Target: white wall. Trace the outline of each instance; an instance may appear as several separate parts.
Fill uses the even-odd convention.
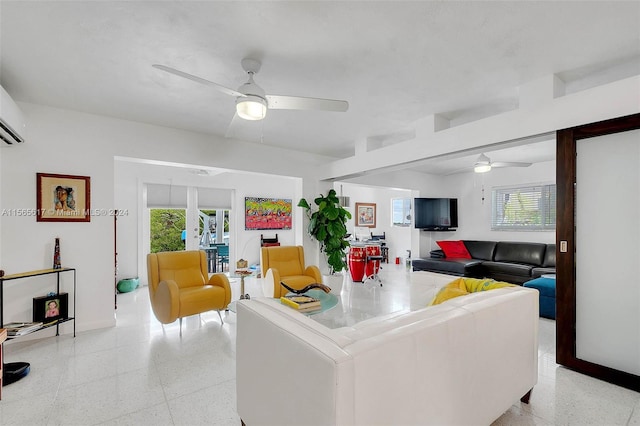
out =
[[[4,209],[36,208],[36,173],[41,172],[91,176],[91,208],[98,209],[127,208],[116,204],[114,166],[114,156],[133,157],[264,173],[274,173],[305,178],[308,182],[317,182],[314,173],[328,158],[276,149],[265,146],[172,129],[30,104],[21,103],[29,128],[29,140],[19,147],[3,150],[0,160],[1,170],[0,193]],[[52,267],[54,237],[61,237],[62,265],[77,268],[78,287],[76,321],[78,331],[114,325],[114,247],[113,216],[94,216],[89,223],[39,223],[33,217],[1,216],[0,264],[8,274]],[[31,297],[45,294],[52,289],[45,283],[33,282],[10,287],[5,295],[12,305],[5,304],[5,321],[31,319]],[[292,197],[305,191],[315,192],[319,185],[295,183],[295,192],[268,187],[266,179],[264,186],[254,191],[237,191],[236,197],[268,195]],[[119,223],[127,230],[119,233],[123,239],[132,225],[126,218]],[[126,184],[118,187],[123,197],[130,196],[132,189]],[[125,250],[121,257],[127,272],[132,272],[124,259],[129,257]],[[313,245],[309,245],[308,255],[315,256]],[[293,221],[303,221],[301,215]]]
[[[386,244],[389,248],[389,261],[392,262],[397,257],[406,258],[407,254],[407,250],[412,250],[412,233],[418,232],[410,227],[395,227],[391,225],[391,200],[394,198],[413,198],[416,192],[406,189],[381,187],[341,182],[334,185],[337,193],[340,194],[340,186],[342,186],[342,195],[350,197],[350,204],[347,210],[351,213],[352,217],[347,223],[347,228],[350,234],[354,235],[355,217],[355,205],[359,202],[376,204],[376,227],[369,230],[372,234],[380,234],[385,233]]]
[[[459,239],[470,239],[504,241],[517,241],[551,243],[555,243],[555,231],[491,231],[491,192],[493,187],[516,185],[541,184],[555,184],[556,164],[555,160],[541,163],[537,163],[525,168],[496,168],[487,173],[479,174],[470,172],[452,175],[447,179],[446,184],[458,198],[459,222],[458,230],[452,237]],[[482,189],[484,185],[484,203],[482,199]]]
[[[497,168],[483,174],[477,174],[472,172],[456,174],[448,176],[442,181],[442,187],[434,191],[422,191],[420,197],[453,197],[458,198],[459,225],[456,232],[422,232],[420,249],[421,257],[429,257],[429,251],[438,248],[436,241],[441,240],[457,240],[461,239],[555,243],[555,231],[491,231],[491,192],[493,187],[534,184],[555,184],[556,161],[536,163],[529,167],[523,168]],[[482,199],[482,189],[484,185],[484,203]]]
[[[351,210],[352,215],[354,210],[356,201],[354,197],[361,197],[359,192],[368,187],[376,191],[387,190],[384,196],[373,195],[369,192],[364,194],[375,198],[382,214],[389,218],[385,224],[390,222],[389,202],[390,198],[400,198],[408,195],[411,199],[427,195],[421,194],[434,194],[429,196],[443,197],[449,196],[448,189],[444,184],[445,177],[441,176],[421,173],[413,171],[402,170],[393,172],[374,175],[367,175],[347,180],[343,183],[344,195],[350,195],[353,190]],[[413,257],[420,257],[424,250],[424,237],[422,231],[412,228],[394,228],[390,233],[391,240],[388,244],[390,248],[390,261],[396,257],[406,258],[408,254],[406,250],[410,249]],[[349,188],[350,194],[347,193],[348,184],[353,184],[353,189]],[[339,191],[339,185],[336,185],[336,191]],[[428,255],[428,249],[425,254]]]
[[[76,323],[78,330],[104,327],[114,323],[113,217],[104,215],[92,217],[89,223],[37,222],[34,216],[6,216],[2,218],[2,265],[7,273],[16,273],[52,267],[54,239],[60,237],[62,266],[77,268],[78,281]],[[91,176],[91,208],[113,208],[113,168],[109,153],[113,133],[108,128],[98,129],[95,122],[85,122],[73,114],[67,114],[41,109],[34,109],[23,107],[29,126],[29,140],[21,146],[3,152],[1,192],[4,207],[10,209],[36,209],[36,172]],[[32,297],[45,295],[50,291],[55,291],[55,276],[16,281],[5,287],[5,304],[4,321],[31,320]],[[65,273],[63,277],[67,286],[71,274]]]
[[[244,214],[244,197],[262,197],[291,199],[293,206],[293,216],[301,216],[303,211],[295,206],[301,195],[297,178],[237,171],[225,171],[209,176],[200,176],[193,173],[194,169],[189,168],[144,164],[137,162],[116,160],[114,165],[115,193],[115,206],[127,214],[118,217],[118,261],[119,277],[139,276],[142,284],[147,284],[145,263],[146,256],[149,252],[148,217],[146,207],[142,201],[142,188],[145,183],[158,183],[190,187],[229,189],[231,193],[229,203],[235,207],[230,213],[230,264],[233,265],[237,259],[242,258],[253,264],[259,263],[260,234],[270,237],[277,233],[280,242],[284,245],[302,244],[302,226],[289,230],[253,230],[245,231]]]
[[[399,252],[390,253],[390,257],[406,257],[406,249],[411,247],[413,257],[428,257],[430,250],[438,248],[436,241],[466,239],[555,243],[555,231],[491,231],[491,192],[493,187],[525,184],[555,183],[556,161],[549,161],[522,168],[496,168],[487,173],[481,174],[470,172],[443,176],[411,172],[399,172],[382,175],[360,177],[343,184],[343,195],[351,195],[352,213],[356,201],[375,200],[378,206],[378,216],[382,215],[386,220],[385,225],[389,222],[388,197],[400,197],[403,191],[392,189],[395,184],[412,190],[411,198],[420,197],[443,197],[458,198],[459,226],[455,232],[437,232],[413,230],[394,234],[394,246],[402,247]],[[482,190],[483,184],[485,199],[482,203]],[[336,183],[336,192],[340,186]]]
[[[2,234],[2,224],[3,222],[2,217],[6,215],[4,214],[0,214],[0,237]],[[2,244],[0,244],[0,269],[2,269]],[[0,212],[2,212],[3,207],[4,209],[3,197],[0,197]],[[2,179],[3,181],[2,175],[1,168],[0,171],[0,189],[2,186]],[[0,149],[0,166],[2,163],[2,153],[4,149]]]

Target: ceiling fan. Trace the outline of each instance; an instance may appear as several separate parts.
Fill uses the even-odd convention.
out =
[[[254,82],[254,76],[260,70],[261,62],[250,58],[244,58],[241,62],[242,68],[248,73],[249,77],[247,82],[235,90],[205,79],[164,65],[154,64],[153,67],[178,76],[212,87],[220,92],[236,97],[236,113],[242,118],[248,120],[261,120],[265,118],[268,109],[313,110],[318,110],[338,112],[345,112],[348,108],[348,101],[340,100],[265,94],[264,90]]]
[[[484,154],[480,154],[474,165],[474,173],[484,173],[489,172],[492,168],[509,167],[529,167],[533,163],[519,162],[491,162],[490,158]]]

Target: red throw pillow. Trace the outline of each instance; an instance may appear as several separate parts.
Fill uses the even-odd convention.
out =
[[[438,246],[442,249],[445,254],[445,258],[461,258],[470,259],[472,258],[463,242],[459,240],[457,241],[437,241]]]

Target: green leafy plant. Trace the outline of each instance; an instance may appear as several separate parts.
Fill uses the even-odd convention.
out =
[[[326,196],[321,195],[313,200],[318,209],[314,211],[306,199],[302,198],[296,206],[304,208],[309,219],[308,232],[311,237],[320,243],[320,250],[326,255],[331,274],[347,269],[345,250],[349,247],[349,243],[345,238],[347,233],[346,222],[352,217],[349,211],[340,206],[335,190],[331,189]]]

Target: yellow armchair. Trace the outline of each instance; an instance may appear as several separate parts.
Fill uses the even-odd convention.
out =
[[[279,283],[283,282],[290,287],[297,289],[301,289],[306,286],[313,283],[322,283],[322,276],[318,267],[313,265],[305,266],[303,246],[273,246],[271,247],[261,247],[261,270],[264,281],[264,290],[265,296],[271,296],[275,298],[279,298],[289,292]]]
[[[172,323],[179,318],[181,326],[183,317],[197,314],[211,310],[217,310],[222,322],[220,311],[227,307],[231,299],[231,291],[228,279],[224,274],[213,274],[209,279],[206,253],[202,251],[180,251],[178,252],[168,252],[152,253],[147,256],[148,285],[151,304],[154,314],[159,321],[164,324]]]

